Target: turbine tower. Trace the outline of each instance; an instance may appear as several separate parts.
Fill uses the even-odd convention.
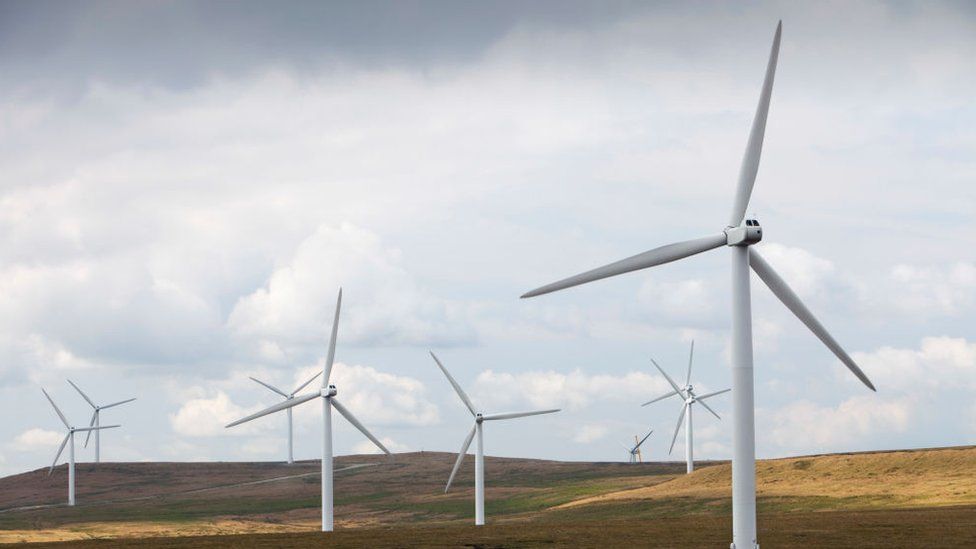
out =
[[[783,280],[752,246],[762,239],[762,230],[758,222],[745,216],[758,169],[780,42],[782,25],[781,21],[776,30],[758,106],[750,133],[741,167],[734,203],[728,223],[721,233],[660,247],[548,285],[524,294],[523,298],[536,296],[590,282],[667,263],[725,246],[730,247],[732,263],[732,333],[733,467],[733,549],[752,549],[756,546],[754,393],[751,306],[749,271],[750,266],[779,300],[796,316],[871,390],[875,390],[869,379]]]
[[[653,432],[651,429],[643,438],[638,440],[638,436],[634,435],[634,446],[622,445],[627,451],[629,455],[629,463],[631,464],[642,463],[642,456],[640,448],[641,446]]]
[[[68,469],[68,506],[75,506],[75,451],[74,436],[75,432],[88,432],[120,427],[120,425],[99,426],[95,426],[76,428],[70,425],[65,416],[53,401],[47,392],[42,387],[42,391],[47,399],[51,404],[60,419],[68,431],[65,437],[60,445],[49,471],[48,477],[53,473],[54,468],[57,464],[58,460],[66,445],[70,442]]]
[[[332,433],[332,409],[334,408],[388,456],[391,452],[357,420],[346,407],[336,399],[337,389],[329,381],[334,360],[342,293],[341,287],[338,295],[327,359],[323,365],[322,378],[322,385],[319,392],[289,399],[231,423],[225,427],[232,427],[275,412],[287,409],[321,397],[323,417],[323,435],[321,467],[322,532],[332,532],[334,527],[333,512],[333,456]]]
[[[323,372],[319,371],[313,376],[290,393],[286,393],[279,389],[267,383],[250,376],[250,379],[283,397],[286,401],[294,399],[295,395],[318,377]],[[294,463],[293,452],[293,413],[291,408],[287,408],[287,415],[288,437],[288,458],[287,463],[290,465]]]
[[[641,405],[646,406],[652,403],[674,396],[680,396],[683,400],[682,408],[680,412],[669,451],[669,456],[673,450],[683,420],[687,418],[685,435],[686,469],[689,474],[694,471],[693,438],[692,405],[696,403],[701,405],[717,418],[722,419],[715,411],[704,402],[704,400],[731,390],[727,389],[702,395],[696,395],[691,380],[691,375],[694,347],[694,342],[692,340],[685,385],[680,388],[653,358],[652,361],[655,366],[667,380],[674,390]]]
[[[93,413],[89,427],[98,427],[100,424],[100,411],[134,401],[137,398],[132,398],[102,406],[96,405],[75,383],[68,379],[68,383],[93,407]],[[95,434],[95,463],[100,463],[100,429],[88,430],[85,440],[84,446],[86,449],[93,431]]]
[[[558,412],[560,409],[552,409],[535,411],[488,414],[476,410],[472,402],[457,382],[439,360],[434,353],[430,352],[431,356],[451,384],[466,407],[474,418],[474,425],[462,444],[456,461],[444,490],[447,493],[474,438],[477,434],[477,442],[475,460],[475,524],[480,526],[485,524],[484,493],[484,455],[482,422],[487,421],[502,420]]]

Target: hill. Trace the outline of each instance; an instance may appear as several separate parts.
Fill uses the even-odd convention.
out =
[[[481,545],[498,546],[645,544],[659,535],[664,546],[693,547],[728,542],[730,506],[730,470],[728,462],[701,463],[693,475],[684,475],[682,463],[579,463],[486,457],[488,529],[469,527],[473,517],[473,461],[467,459],[449,494],[442,492],[455,455],[429,452],[397,455],[393,461],[377,456],[343,456],[336,462],[336,532],[326,538],[339,546],[402,546],[405,539],[433,546]],[[141,537],[166,546],[303,546],[324,541],[316,531],[319,518],[318,461],[288,465],[273,463],[140,463],[82,464],[77,467],[77,507],[65,507],[66,467],[60,466],[49,478],[45,469],[0,479],[0,542],[75,540],[119,537],[127,547]],[[761,539],[769,546],[811,546],[810,539],[832,539],[833,546],[849,547],[914,545],[927,539],[976,547],[976,447],[812,456],[760,461],[758,467]],[[221,535],[217,537],[170,538],[168,536]],[[875,537],[886,545],[869,544]]]

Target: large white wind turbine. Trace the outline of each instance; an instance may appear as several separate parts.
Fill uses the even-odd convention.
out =
[[[294,399],[296,394],[317,378],[323,372],[319,371],[313,376],[295,389],[292,393],[287,393],[267,383],[252,377],[250,379],[283,397],[286,401]],[[288,457],[287,464],[294,464],[293,453],[293,413],[291,408],[287,408],[288,444]]]
[[[484,525],[485,521],[484,496],[484,456],[482,422],[487,421],[502,420],[558,412],[560,409],[552,409],[535,411],[486,414],[477,410],[470,399],[433,352],[429,353],[451,384],[466,407],[474,418],[474,425],[462,444],[456,461],[444,490],[445,494],[448,491],[470,446],[473,439],[477,434],[477,442],[475,460],[475,525]]]
[[[679,387],[673,380],[660,366],[653,358],[652,361],[655,366],[667,380],[673,389],[671,392],[642,404],[644,406],[674,396],[682,397],[683,402],[669,451],[669,455],[673,450],[677,436],[683,421],[687,418],[685,437],[685,442],[687,473],[694,472],[693,441],[693,415],[692,404],[700,404],[717,418],[722,419],[715,411],[704,402],[704,400],[731,390],[727,389],[697,396],[690,381],[694,349],[694,341],[692,341],[685,386]]]
[[[750,266],[779,300],[791,311],[868,387],[875,390],[869,379],[783,280],[752,246],[762,239],[762,231],[758,222],[745,216],[757,173],[781,37],[781,22],[777,27],[756,114],[752,126],[740,171],[736,195],[728,224],[722,233],[660,247],[539,288],[522,296],[531,297],[610,277],[671,262],[724,246],[730,247],[732,260],[732,333],[733,467],[733,548],[743,549],[756,547],[754,393],[750,283],[748,271]]]
[[[322,531],[332,531],[334,526],[333,515],[333,457],[332,434],[332,408],[334,408],[386,454],[390,454],[389,450],[374,436],[336,399],[337,389],[329,381],[334,360],[342,293],[340,287],[337,300],[328,353],[322,372],[322,384],[320,391],[289,399],[231,423],[225,427],[232,427],[275,412],[287,409],[321,397],[323,417],[323,436],[321,466],[321,478]]]
[[[49,471],[49,476],[53,471],[66,445],[70,442],[68,469],[68,505],[75,506],[75,454],[74,433],[80,431],[96,431],[104,429],[121,427],[120,425],[98,426],[83,427],[77,428],[71,426],[64,415],[51,398],[46,391],[42,388],[43,393],[54,409],[62,422],[68,430],[67,434],[60,445]]]
[[[622,445],[627,451],[629,455],[629,463],[633,464],[642,463],[642,455],[640,449],[642,445],[653,432],[651,429],[643,438],[638,440],[637,436],[634,437],[634,446]]]
[[[96,405],[75,383],[68,379],[68,383],[93,407],[93,413],[89,427],[98,427],[100,424],[100,411],[134,401],[137,398],[132,398],[102,406]],[[93,431],[95,434],[95,463],[100,463],[100,429],[88,430],[85,440],[84,446],[86,449]]]

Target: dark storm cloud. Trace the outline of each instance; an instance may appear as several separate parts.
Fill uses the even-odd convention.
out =
[[[48,86],[72,89],[93,81],[146,84],[177,89],[196,86],[212,75],[234,76],[274,65],[299,70],[345,63],[361,66],[410,65],[423,68],[446,63],[458,63],[478,57],[484,50],[519,24],[561,27],[588,26],[619,17],[633,3],[564,1],[531,2],[371,1],[347,2],[248,2],[6,2],[0,5],[0,63],[8,89],[32,90]]]

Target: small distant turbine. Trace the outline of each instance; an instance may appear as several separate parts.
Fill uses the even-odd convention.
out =
[[[866,375],[773,268],[753,247],[763,239],[763,232],[758,220],[745,218],[758,171],[783,27],[780,21],[776,29],[757,108],[741,165],[732,210],[722,233],[662,246],[532,290],[520,297],[528,298],[619,275],[665,264],[722,247],[729,247],[731,259],[731,287],[732,319],[731,342],[733,439],[732,458],[732,497],[733,549],[753,549],[758,547],[756,524],[754,386],[750,276],[750,267],[783,304],[825,344],[849,370],[871,390],[876,389]]]
[[[137,398],[132,398],[102,406],[96,405],[75,383],[68,379],[68,383],[93,407],[93,413],[89,427],[99,427],[100,423],[100,411],[134,401]],[[86,436],[84,446],[86,449],[93,431],[95,434],[95,463],[100,463],[100,429],[91,429]]]
[[[641,446],[653,432],[651,429],[643,438],[639,440],[637,435],[634,436],[634,446],[622,445],[627,451],[629,455],[629,463],[633,464],[642,463],[642,456],[640,448]]]
[[[43,393],[54,409],[62,422],[68,430],[68,431],[59,448],[52,464],[49,470],[49,477],[53,472],[54,468],[57,464],[58,460],[66,445],[70,442],[68,469],[68,506],[75,506],[75,451],[74,436],[75,432],[96,431],[104,429],[121,427],[119,425],[99,426],[95,426],[76,428],[70,425],[66,418],[45,390],[42,388]]]
[[[653,358],[652,361],[673,388],[671,392],[642,404],[644,406],[674,396],[679,396],[684,400],[678,419],[669,451],[669,456],[673,450],[679,430],[685,417],[687,417],[685,443],[687,470],[689,474],[694,471],[693,440],[692,405],[696,403],[701,405],[717,418],[722,419],[715,411],[703,401],[706,399],[732,390],[726,389],[702,395],[696,395],[690,381],[694,348],[694,342],[692,340],[685,386],[679,387]]]
[[[561,411],[557,409],[552,409],[536,411],[487,414],[477,411],[469,398],[457,382],[434,354],[430,351],[430,354],[455,390],[462,401],[474,418],[474,424],[462,445],[455,464],[445,487],[444,492],[448,491],[470,446],[473,439],[477,433],[477,441],[475,461],[475,485],[476,489],[475,500],[475,525],[484,525],[485,521],[484,498],[484,458],[482,425],[483,421],[503,420],[535,415],[547,414]]]
[[[322,385],[319,392],[291,398],[251,415],[228,424],[227,428],[235,426],[281,410],[285,410],[318,398],[322,398],[323,424],[323,437],[321,467],[321,471],[322,532],[333,531],[334,526],[333,509],[333,456],[332,433],[332,408],[334,408],[388,456],[391,452],[357,420],[335,397],[337,393],[335,385],[330,385],[329,381],[334,360],[342,293],[341,287],[338,295],[327,359],[324,364],[322,374]]]
[[[319,371],[309,379],[299,386],[293,391],[287,394],[281,390],[267,383],[252,377],[250,379],[276,393],[284,397],[286,401],[294,399],[296,394],[317,378],[323,372]],[[287,408],[288,439],[288,457],[287,464],[294,464],[293,453],[293,413],[291,408]]]

